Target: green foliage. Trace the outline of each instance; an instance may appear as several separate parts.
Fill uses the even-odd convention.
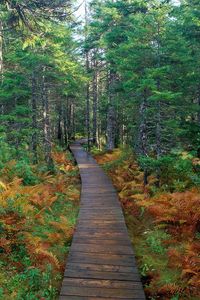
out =
[[[79,182],[78,177],[63,175],[58,169],[56,174],[50,176],[49,174],[37,173],[37,168],[32,168],[27,161],[22,161],[18,160],[10,170],[9,166],[10,162],[5,165],[3,177],[7,179],[8,183],[1,186],[0,193],[0,232],[1,236],[0,257],[0,279],[1,293],[5,299],[31,299],[42,298],[52,300],[56,299],[62,277],[62,272],[71,241],[73,232],[77,219],[78,211],[79,189]],[[54,153],[58,167],[65,161],[70,170],[76,169],[70,160],[67,160],[72,156],[63,152]],[[24,177],[23,182],[15,177]],[[38,178],[40,182],[38,185]]]
[[[15,157],[16,153],[16,150],[4,140],[6,139],[2,137],[0,137],[0,170],[4,167],[5,163],[6,163]]]
[[[167,190],[174,191],[172,190],[182,191],[193,186],[198,186],[200,178],[198,173],[196,170],[194,165],[192,161],[193,157],[192,156],[188,157],[183,157],[182,154],[175,155],[166,155],[161,157],[157,159],[150,157],[139,157],[139,164],[142,169],[147,171],[149,175],[152,174],[156,175],[159,169],[159,174],[162,185],[163,190]]]
[[[47,265],[44,271],[39,270],[41,269],[35,268],[30,268],[19,274],[14,275],[11,279],[8,278],[5,285],[4,289],[9,291],[9,293],[14,295],[15,293],[15,299],[18,300],[22,299],[29,300],[34,300],[37,294],[37,297],[44,297],[45,299],[52,300],[56,298],[57,293],[56,289],[52,286],[52,281],[53,271],[51,265]],[[17,295],[16,293],[17,290]]]
[[[146,241],[152,252],[160,254],[164,254],[166,253],[166,249],[162,244],[162,242],[167,240],[171,237],[168,234],[160,230],[154,230],[156,231],[148,232],[147,235]]]
[[[14,167],[11,172],[12,172],[13,175],[23,179],[23,183],[26,185],[33,185],[39,183],[39,179],[34,173],[30,164],[23,160],[19,161],[17,161],[16,165]]]

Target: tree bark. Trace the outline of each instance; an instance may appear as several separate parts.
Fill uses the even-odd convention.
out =
[[[86,122],[87,138],[87,146],[89,152],[90,150],[90,85],[89,80],[86,87]],[[89,73],[90,66],[89,61],[89,54],[87,50],[86,55],[86,71],[88,75]]]
[[[87,140],[87,150],[90,151],[90,85],[89,80],[86,87],[86,122]],[[85,41],[87,40],[88,36],[88,22],[89,24],[88,15],[88,5],[87,0],[85,0]],[[89,50],[86,50],[85,59],[85,61],[86,71],[89,76],[90,67],[89,54]]]
[[[146,116],[147,108],[147,94],[145,90],[144,92],[140,106],[139,112],[140,116],[140,120],[139,133],[138,142],[139,154],[142,156],[146,157],[148,156],[147,141],[147,120]],[[148,183],[148,172],[146,168],[144,170],[144,185],[147,185]]]
[[[95,58],[94,57],[94,62],[93,66],[94,70],[93,79],[93,144],[97,146],[97,116],[98,98],[98,79],[97,62]]]
[[[63,120],[64,134],[64,142],[66,146],[67,148],[68,146],[68,136],[67,121],[67,110],[65,105],[63,108]]]
[[[1,20],[0,21],[0,80],[2,83],[3,79],[3,24]]]
[[[68,96],[67,101],[67,120],[68,136],[68,140],[70,141],[72,137],[72,133],[71,122],[72,124],[71,120],[72,122],[71,118],[72,110],[71,100]]]
[[[161,127],[161,101],[159,98],[156,108],[157,113],[156,114],[156,154],[158,160],[162,155],[162,145],[161,140],[162,136]],[[159,69],[161,66],[161,54],[160,47],[161,49],[160,36],[160,25],[158,22],[157,27],[157,68]],[[159,187],[160,185],[160,169],[158,166],[156,173],[157,171],[157,181],[156,186]],[[160,91],[161,89],[161,85],[160,78],[158,78],[157,81],[157,91]]]
[[[76,127],[75,120],[75,105],[72,101],[72,108],[71,115],[72,123],[71,121],[72,127],[72,139],[75,140]]]
[[[4,83],[3,82],[3,67],[4,69],[3,62],[3,24],[1,19],[0,22],[0,84]],[[4,105],[5,104],[1,103],[1,113],[3,116],[4,112]]]
[[[33,159],[33,163],[36,164],[38,163],[37,146],[38,141],[37,136],[37,127],[38,129],[37,122],[37,83],[35,71],[33,71],[32,76],[32,95],[31,99],[32,113],[32,131],[33,129],[32,138],[32,143]]]
[[[63,115],[62,106],[61,100],[60,103],[58,105],[58,121],[57,134],[57,138],[59,142],[60,145],[63,146],[64,139],[63,136],[63,117],[62,119]]]
[[[44,142],[44,146],[45,160],[49,169],[53,171],[54,167],[52,156],[52,152],[51,133],[50,123],[49,110],[49,102],[47,85],[45,80],[45,76],[43,74],[42,81],[42,94],[43,112],[43,124]]]
[[[86,90],[86,122],[87,138],[87,146],[89,152],[90,150],[90,86],[88,82]]]
[[[115,148],[115,120],[115,110],[113,106],[111,104],[108,110],[107,125],[107,148],[110,152],[111,151]]]
[[[111,70],[109,77],[109,104],[107,118],[107,149],[110,151],[112,151],[115,147],[116,126],[116,115],[114,105],[114,89],[115,77],[115,73],[112,71]]]
[[[199,86],[198,93],[198,103],[199,109],[197,117],[198,126],[200,127],[200,88]],[[197,149],[197,157],[200,158],[200,144]]]

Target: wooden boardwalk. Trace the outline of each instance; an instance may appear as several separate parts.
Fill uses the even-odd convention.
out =
[[[76,232],[75,232],[66,267],[60,296],[59,300],[116,300],[145,299],[144,293],[136,265],[133,250],[130,242],[121,207],[119,203],[117,194],[110,179],[106,175],[102,169],[88,153],[84,151],[79,143],[75,143],[70,147],[78,164],[82,181],[81,202],[79,217]]]

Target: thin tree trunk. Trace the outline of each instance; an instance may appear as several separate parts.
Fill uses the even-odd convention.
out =
[[[157,104],[157,108],[156,125],[156,151],[157,159],[159,159],[160,158],[162,153],[161,136],[161,103],[159,100]]]
[[[64,106],[63,111],[63,118],[64,132],[64,142],[66,146],[67,148],[68,146],[68,137],[67,122],[67,111],[66,106]]]
[[[198,95],[198,103],[199,109],[197,119],[197,121],[200,128],[200,88],[199,86]],[[199,147],[197,149],[197,155],[199,159],[200,157],[200,144]]]
[[[139,154],[142,156],[147,157],[148,153],[147,146],[147,121],[146,117],[147,105],[147,95],[145,90],[143,95],[139,110],[140,116],[140,117],[139,136],[138,141]],[[148,172],[146,168],[144,170],[144,185],[148,184]]]
[[[1,20],[0,21],[0,80],[2,83],[3,79],[3,24]]]
[[[57,134],[57,138],[61,146],[63,146],[63,133],[62,118],[63,114],[62,109],[62,105],[60,102],[58,105],[58,121]]]
[[[111,151],[115,148],[115,110],[113,106],[111,104],[108,110],[107,125],[107,149]]]
[[[86,89],[86,122],[87,138],[87,146],[89,152],[90,150],[90,85],[89,81],[88,81]],[[87,51],[86,56],[86,69],[88,75],[89,73],[89,54]]]
[[[89,152],[90,150],[90,86],[88,82],[87,86],[86,97],[86,121],[87,137],[87,146]]]
[[[53,171],[54,167],[52,156],[52,152],[51,135],[50,121],[49,112],[49,105],[48,92],[45,80],[45,76],[43,74],[42,83],[42,91],[43,109],[43,124],[44,142],[44,146],[45,160],[47,164],[49,169]]]
[[[116,128],[116,115],[114,105],[114,88],[115,77],[115,73],[111,71],[109,81],[109,104],[107,118],[107,149],[111,151],[115,148],[115,144]]]
[[[97,115],[98,97],[98,81],[97,66],[97,62],[95,58],[94,60],[94,67],[93,84],[93,144],[96,145],[97,145]]]
[[[71,114],[72,110],[71,100],[68,96],[67,101],[67,120],[68,136],[68,140],[70,141],[72,137],[72,133],[71,122],[72,124],[71,120],[71,116],[72,112]]]
[[[32,111],[32,128],[33,132],[32,137],[32,143],[33,159],[33,163],[36,164],[38,163],[37,146],[38,141],[37,138],[37,127],[38,129],[37,122],[37,86],[36,75],[34,71],[33,70],[32,77],[32,95],[31,99]]]
[[[157,110],[156,117],[156,154],[158,160],[161,157],[162,153],[161,134],[162,136],[161,129],[161,100],[158,100],[156,107],[156,112]],[[161,59],[160,46],[161,48],[160,39],[160,26],[158,23],[157,38],[157,68],[160,68],[161,64]],[[160,185],[160,169],[158,166],[157,171],[157,182],[156,184],[158,188]],[[160,79],[159,77],[157,80],[157,91],[160,91],[161,88]]]
[[[75,114],[75,105],[76,104],[72,103],[72,134],[73,140],[75,140],[76,130]]]
[[[89,81],[88,81],[86,89],[86,121],[87,139],[87,148],[89,152],[90,150],[90,85]],[[87,0],[85,0],[85,41],[87,40],[88,36],[88,5]],[[90,51],[86,50],[86,51],[85,59],[86,71],[89,76],[90,67],[89,56],[89,52]]]
[[[3,24],[1,20],[0,21],[0,84],[4,83],[3,82],[3,70],[4,72],[3,67],[4,69],[3,62]],[[1,103],[1,113],[3,116],[4,112],[4,105],[5,104]]]

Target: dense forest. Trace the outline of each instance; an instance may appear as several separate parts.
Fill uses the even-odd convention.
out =
[[[69,247],[77,217],[80,185],[77,168],[69,151],[69,144],[77,138],[86,137],[89,142],[85,146],[110,175],[119,193],[129,230],[135,248],[139,267],[147,296],[151,299],[199,299],[200,279],[200,91],[200,5],[199,0],[172,1],[168,0],[94,0],[81,2],[58,0],[52,1],[32,0],[0,0],[0,7],[0,268],[0,299],[57,299],[66,255]],[[84,12],[83,21],[74,13],[81,7]]]

